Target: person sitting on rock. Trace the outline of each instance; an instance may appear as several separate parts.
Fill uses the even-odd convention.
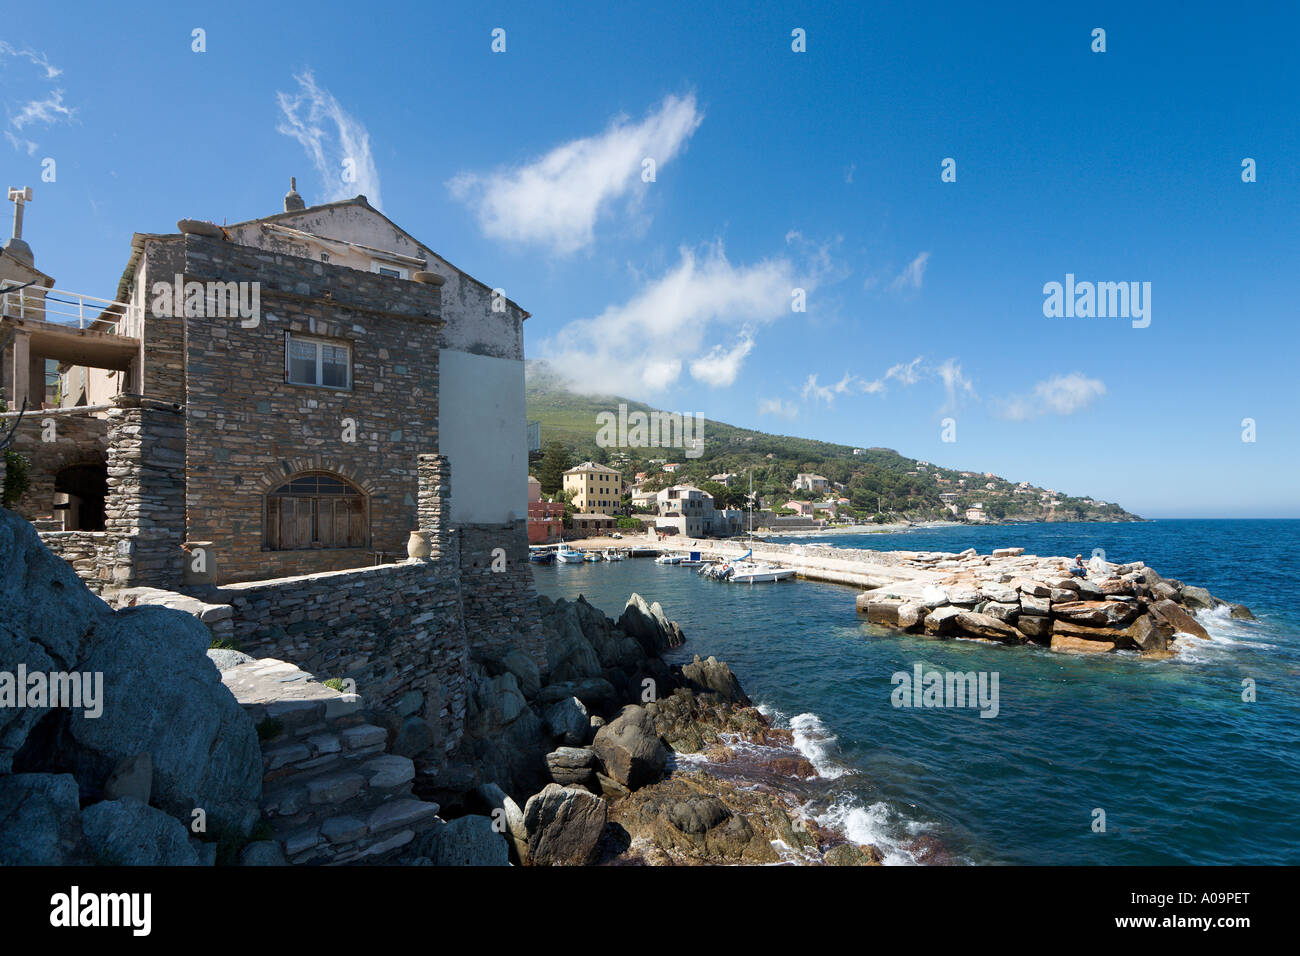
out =
[[[1076,554],[1074,561],[1074,566],[1069,569],[1071,575],[1080,577],[1084,577],[1087,572],[1081,554]]]

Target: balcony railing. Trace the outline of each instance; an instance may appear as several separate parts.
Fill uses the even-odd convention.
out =
[[[120,302],[63,290],[29,286],[18,289],[0,290],[0,309],[6,317],[37,320],[84,329],[99,322],[100,330],[126,336],[139,337],[141,330],[141,307],[128,302]]]

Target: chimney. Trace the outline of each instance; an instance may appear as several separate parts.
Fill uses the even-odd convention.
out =
[[[306,209],[305,204],[302,198],[296,189],[296,177],[291,177],[291,190],[284,196],[284,212],[299,211]]]
[[[22,238],[24,204],[32,199],[32,191],[30,187],[16,188],[11,186],[8,190],[8,199],[15,204],[12,237],[4,242],[3,247],[4,252],[19,261],[34,268],[34,257],[29,245]]]

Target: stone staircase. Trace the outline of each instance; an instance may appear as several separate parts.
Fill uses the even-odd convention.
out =
[[[367,721],[367,713],[358,695],[340,693],[318,682],[292,664],[272,659],[251,659],[236,652],[208,652],[222,670],[222,679],[259,727],[264,768],[262,809],[289,864],[381,863],[390,861],[421,834],[439,825],[437,804],[420,800],[411,795],[415,769],[411,759],[387,753],[387,730]]]

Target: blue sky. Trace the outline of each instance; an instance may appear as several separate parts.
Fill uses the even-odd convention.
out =
[[[665,407],[771,431],[870,446],[1118,502],[1146,516],[1300,516],[1296,280],[1300,273],[1300,72],[1293,50],[1300,14],[1284,3],[1226,11],[1205,5],[1009,5],[776,5],[737,17],[723,4],[535,5],[314,4],[292,12],[270,4],[146,4],[129,13],[110,4],[38,5],[9,20],[0,49],[6,185],[34,187],[25,236],[60,288],[108,296],[116,289],[132,232],[171,231],[182,216],[233,222],[277,211],[292,174],[309,204],[363,192],[407,230],[528,309],[526,350],[586,382]],[[1151,325],[1135,329],[1127,318],[1045,318],[1043,285],[1076,280],[1151,283]],[[957,182],[941,182],[941,161],[955,159]],[[806,290],[806,312],[792,311],[792,288]],[[1242,182],[1244,158],[1256,160],[1257,182]],[[505,53],[491,51],[493,28],[505,29]],[[956,421],[956,442],[940,440],[945,417]],[[791,50],[793,29],[806,31],[806,53]],[[1242,419],[1255,420],[1256,442],[1242,442]],[[1106,29],[1106,52],[1091,52],[1096,27]],[[205,30],[206,52],[193,52],[192,30]],[[654,182],[643,182],[643,158],[656,159]],[[45,159],[55,160],[55,182],[41,181]],[[356,179],[343,181],[343,159],[355,159]]]

